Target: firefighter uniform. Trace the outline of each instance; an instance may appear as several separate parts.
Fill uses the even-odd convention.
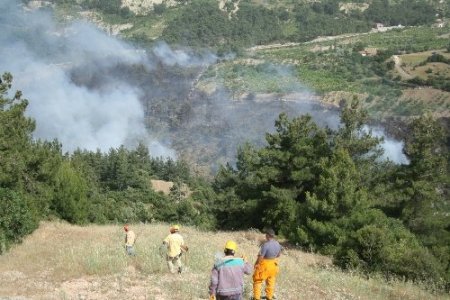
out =
[[[262,245],[258,254],[258,258],[255,264],[255,268],[253,276],[253,295],[255,300],[261,300],[261,288],[264,281],[266,285],[265,288],[266,299],[269,300],[273,299],[274,292],[275,288],[276,277],[279,271],[278,258],[281,253],[281,245],[274,239],[274,234],[273,230],[268,230],[266,233],[266,237],[267,241]]]

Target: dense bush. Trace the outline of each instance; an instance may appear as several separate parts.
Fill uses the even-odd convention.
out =
[[[235,15],[231,15],[219,9],[217,2],[205,0],[189,2],[182,10],[181,14],[176,18],[170,21],[168,25],[164,30],[162,35],[163,39],[171,43],[174,43],[193,46],[207,46],[219,49],[225,48],[229,49],[239,46],[246,46],[265,43],[272,41],[278,37],[280,33],[280,29],[276,14],[272,11],[259,6],[255,6],[245,1],[241,2],[239,9]]]
[[[46,203],[42,205],[34,201],[46,198],[41,196],[47,192],[41,179],[46,179],[45,171],[41,170],[43,163],[50,158],[39,156],[40,144],[33,143],[31,135],[35,127],[34,121],[24,115],[28,102],[23,99],[20,92],[16,92],[11,99],[9,90],[12,84],[12,74],[6,73],[1,76],[0,83],[0,126],[0,232],[1,251],[7,250],[9,243],[20,241],[22,237],[35,229],[40,216],[40,212],[45,211]]]
[[[420,282],[440,282],[445,275],[444,268],[434,256],[427,249],[423,247],[415,236],[405,228],[401,221],[386,217],[381,211],[373,210],[372,211],[360,212],[352,216],[346,221],[349,226],[346,231],[346,236],[338,246],[338,250],[334,258],[335,263],[345,269],[354,269],[369,273],[380,273],[389,278],[393,276],[398,276]]]
[[[82,0],[81,3],[82,6],[88,9],[97,9],[105,13],[110,14],[115,14],[120,15],[123,17],[128,17],[132,15],[131,11],[127,8],[126,7],[122,7],[122,1],[120,0]]]
[[[0,221],[0,254],[7,250],[12,242],[17,242],[21,241],[23,237],[30,233],[37,228],[38,222],[37,214],[29,198],[27,200],[27,195],[16,192],[12,190],[0,187],[0,210],[1,214]]]
[[[365,18],[374,22],[380,22],[391,26],[395,26],[400,24],[408,26],[414,26],[422,24],[429,24],[434,21],[436,12],[432,5],[424,1],[414,0],[403,0],[393,4],[386,0],[374,0],[369,7],[364,13]]]
[[[267,145],[260,149],[248,145],[240,150],[236,167],[222,168],[216,177],[214,185],[219,198],[227,205],[226,213],[218,212],[218,223],[224,226],[259,227],[271,226],[290,241],[310,250],[333,255],[336,263],[344,268],[354,268],[367,273],[379,273],[389,278],[395,276],[415,281],[449,282],[449,256],[444,255],[450,239],[449,222],[444,216],[449,213],[448,196],[440,191],[448,191],[448,151],[443,144],[442,134],[436,122],[426,117],[417,119],[411,126],[410,137],[405,151],[410,160],[409,165],[397,165],[379,160],[379,141],[363,130],[367,114],[358,108],[358,102],[354,100],[344,108],[341,117],[342,127],[335,131],[319,129],[307,115],[289,120],[282,114],[276,122],[276,132],[266,135]]]

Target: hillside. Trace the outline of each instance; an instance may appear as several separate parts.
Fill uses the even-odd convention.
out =
[[[202,92],[209,91],[208,95],[224,86],[232,99],[244,100],[259,94],[276,93],[274,100],[302,88],[318,94],[317,99],[337,104],[342,99],[331,96],[337,92],[349,92],[361,99],[373,118],[399,117],[406,118],[430,112],[439,117],[448,117],[450,98],[449,88],[450,68],[446,62],[425,62],[435,52],[448,58],[448,18],[449,12],[448,1],[376,1],[358,2],[326,0],[318,2],[300,1],[296,4],[285,1],[268,2],[260,1],[225,2],[209,1],[145,1],[139,0],[117,1],[121,6],[86,0],[78,1],[82,6],[69,5],[74,1],[63,1],[64,5],[55,0],[56,15],[78,17],[76,10],[85,18],[92,20],[110,34],[117,35],[149,49],[158,41],[166,41],[174,47],[185,46],[208,49],[219,56],[231,53],[236,54],[236,59],[226,58],[226,62],[212,65],[194,86]],[[289,79],[272,70],[282,68],[291,73]],[[421,92],[421,88],[433,88],[431,97]],[[246,62],[249,58],[258,62],[249,67]],[[147,123],[155,123],[150,116]]]
[[[190,247],[189,255],[183,260],[188,266],[187,271],[181,275],[168,274],[164,263],[160,256],[158,248],[167,231],[168,225],[163,224],[141,225],[132,226],[138,236],[137,245],[137,255],[135,259],[125,256],[122,246],[123,234],[121,225],[98,226],[92,225],[81,227],[59,222],[43,222],[35,232],[5,255],[0,256],[0,299],[151,299],[166,300],[207,299],[207,288],[210,270],[216,252],[220,252],[226,240],[233,239],[239,243],[238,254],[245,254],[251,261],[255,258],[259,241],[264,236],[256,231],[222,232],[202,232],[190,227],[182,228],[182,233]],[[331,268],[329,258],[303,252],[286,246],[281,259],[281,271],[276,291],[277,299],[284,300],[323,299],[450,299],[448,296],[435,296],[415,286],[399,282],[386,283],[375,278],[364,279],[356,274],[344,273]],[[250,297],[250,277],[246,277],[246,300]]]
[[[215,0],[178,1],[174,7],[163,1],[141,16],[123,5],[121,0],[60,0],[46,1],[4,0],[0,2],[0,42],[0,64],[3,68],[0,83],[0,255],[0,294],[41,299],[76,298],[125,298],[126,292],[152,299],[204,299],[212,258],[230,235],[238,241],[246,254],[254,259],[259,238],[255,232],[202,233],[188,227],[185,232],[192,246],[189,271],[176,284],[167,273],[157,250],[168,225],[138,226],[140,256],[130,260],[123,254],[121,224],[179,223],[203,230],[247,230],[271,227],[293,245],[330,257],[310,256],[287,247],[279,294],[281,299],[430,299],[429,291],[450,291],[450,141],[450,74],[449,11],[435,1],[372,0],[369,6],[345,5],[341,11],[339,0],[303,1],[296,2],[228,1],[222,6]],[[87,227],[75,227],[45,220],[62,220]],[[382,280],[398,280],[416,284],[386,283]]]
[[[126,1],[54,0],[49,2],[55,17],[65,24],[78,19],[86,19],[104,30],[109,36],[127,41],[147,55],[147,60],[158,65],[157,69],[148,68],[145,62],[138,65],[119,64],[106,67],[101,64],[89,64],[90,73],[82,63],[69,69],[71,84],[99,92],[106,81],[126,82],[132,88],[140,91],[139,100],[144,109],[146,130],[164,142],[164,146],[184,159],[200,174],[212,175],[220,165],[234,161],[237,147],[248,141],[261,145],[261,137],[273,127],[274,121],[280,112],[288,111],[293,115],[309,113],[318,117],[322,125],[335,126],[340,102],[357,97],[375,124],[384,123],[385,118],[395,118],[397,122],[406,122],[410,119],[429,112],[438,118],[448,118],[450,114],[450,70],[448,62],[426,62],[434,52],[448,58],[448,2],[436,1],[369,1],[358,4],[348,1],[326,0],[320,2],[300,1],[296,4],[285,1],[268,2],[262,1],[219,2],[214,0],[165,1],[130,0]],[[166,62],[169,57],[174,61],[187,55],[189,64]],[[214,59],[208,59],[196,53],[206,54]],[[325,117],[319,117],[331,110],[335,110]],[[252,122],[248,124],[247,119],[250,114]],[[405,139],[405,134],[394,138]],[[395,131],[388,127],[387,132]],[[160,48],[162,42],[168,43]]]

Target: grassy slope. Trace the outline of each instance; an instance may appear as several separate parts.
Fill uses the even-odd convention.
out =
[[[188,270],[182,275],[168,274],[165,264],[159,254],[159,246],[168,229],[167,225],[159,224],[132,226],[138,236],[136,258],[127,257],[122,247],[123,233],[121,226],[106,226],[92,225],[80,227],[58,222],[41,223],[40,228],[20,245],[15,246],[10,252],[0,257],[0,297],[12,297],[32,299],[126,299],[207,299],[207,287],[209,280],[209,272],[216,252],[221,251],[226,240],[233,239],[239,243],[238,254],[245,254],[253,262],[262,235],[256,232],[201,232],[193,228],[182,228],[182,233],[191,249],[187,257]],[[325,257],[306,253],[292,249],[286,249],[280,261],[281,269],[276,292],[278,299],[290,300],[315,299],[450,299],[446,296],[434,296],[416,286],[398,282],[388,284],[378,279],[364,279],[357,275],[341,272],[330,267],[330,260]],[[246,277],[246,300],[251,296],[250,277]]]

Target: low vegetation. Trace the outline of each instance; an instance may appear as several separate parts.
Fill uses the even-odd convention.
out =
[[[168,232],[168,224],[131,224],[131,228],[137,233],[136,258],[127,257],[123,248],[123,230],[121,225],[91,225],[80,227],[61,222],[43,222],[36,231],[25,239],[23,243],[12,248],[10,252],[0,256],[0,295],[10,298],[51,299],[121,299],[125,298],[171,300],[208,299],[209,274],[216,254],[222,251],[226,240],[232,239],[238,242],[237,255],[246,255],[251,262],[255,259],[259,243],[263,236],[259,231],[211,232],[204,232],[192,227],[182,227],[181,231],[190,247],[189,253],[181,259],[187,267],[185,272],[180,275],[169,274],[164,259],[158,250],[162,240]],[[416,285],[395,280],[388,283],[378,277],[364,278],[355,273],[343,272],[332,267],[330,259],[324,256],[306,253],[286,245],[280,260],[281,271],[277,282],[276,291],[277,298],[289,300],[316,299],[403,299],[407,300],[432,299],[447,299],[444,295],[440,296],[430,293]],[[245,281],[245,299],[251,298],[251,276],[246,276]]]

